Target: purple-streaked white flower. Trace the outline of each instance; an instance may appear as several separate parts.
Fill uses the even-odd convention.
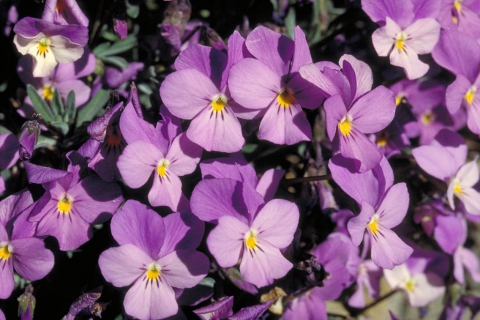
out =
[[[204,224],[190,213],[173,213],[163,218],[151,209],[137,201],[129,200],[118,212],[112,220],[111,226],[112,234],[120,246],[108,249],[100,255],[99,264],[102,273],[107,281],[118,287],[132,286],[127,291],[124,302],[124,307],[127,314],[133,317],[141,319],[160,319],[175,315],[178,311],[178,306],[173,288],[190,288],[196,285],[208,273],[209,267],[208,258],[202,253],[198,252],[194,249],[200,244],[204,230]]]
[[[30,54],[34,60],[33,67],[33,75],[36,77],[44,77],[49,75],[58,63],[69,63],[78,60],[83,54],[85,46],[88,40],[88,28],[78,25],[57,25],[37,18],[26,17],[19,21],[14,28],[15,35],[14,42],[19,52],[24,55]]]

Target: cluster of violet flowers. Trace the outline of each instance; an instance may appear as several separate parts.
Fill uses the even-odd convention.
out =
[[[268,25],[240,26],[223,41],[210,27],[208,44],[197,31],[205,26],[188,18],[194,7],[184,0],[165,2],[165,17],[157,33],[170,48],[171,64],[148,85],[140,79],[143,71],[156,72],[147,62],[124,58],[137,47],[137,35],[131,26],[136,14],[130,12],[127,20],[124,1],[117,1],[109,13],[114,21],[99,32],[75,0],[46,0],[41,18],[27,16],[16,21],[17,2],[11,5],[5,33],[12,36],[18,55],[17,72],[26,89],[26,96],[16,110],[25,123],[17,133],[0,126],[0,300],[16,295],[25,282],[48,287],[45,277],[55,278],[55,258],[62,254],[75,255],[103,231],[112,239],[94,259],[103,280],[95,283],[117,293],[102,300],[102,289],[87,293],[77,292],[78,299],[62,311],[66,320],[85,313],[92,317],[113,313],[133,319],[196,318],[205,319],[317,319],[370,317],[376,319],[418,317],[429,313],[442,319],[458,319],[480,311],[480,270],[478,240],[474,237],[480,218],[480,198],[478,156],[480,117],[480,0],[363,0],[356,2],[375,28],[371,36],[371,54],[389,70],[381,73],[353,50],[344,50],[336,61],[313,60],[309,31],[291,23],[291,12],[308,5],[318,9],[318,1],[298,1],[289,5],[275,4],[274,20],[286,26],[284,34]],[[19,300],[21,319],[33,319],[36,292],[29,286]],[[402,296],[411,308],[406,311],[392,301],[385,313],[374,315],[378,301],[390,301],[392,295]],[[16,190],[10,186],[23,175],[26,181]],[[37,311],[48,315],[50,306],[37,304]],[[109,306],[109,299],[118,299],[116,310]],[[42,159],[56,152],[56,162]],[[105,41],[91,39],[101,33]],[[426,310],[436,303],[437,310]]]

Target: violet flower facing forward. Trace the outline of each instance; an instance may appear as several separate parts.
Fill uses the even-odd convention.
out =
[[[160,89],[160,94],[166,107],[173,115],[182,119],[192,119],[189,127],[186,132],[188,138],[208,151],[234,152],[240,151],[245,142],[242,133],[241,125],[237,117],[246,118],[251,118],[247,113],[242,115],[245,111],[231,98],[227,83],[227,79],[232,65],[244,56],[243,52],[244,40],[237,31],[229,39],[228,55],[216,49],[203,46],[198,44],[190,47],[180,54],[175,63],[177,71],[166,77]]]
[[[112,216],[122,201],[121,189],[117,184],[105,182],[95,174],[85,177],[81,177],[76,167],[70,164],[69,171],[64,171],[47,168],[25,163],[30,183],[41,183],[46,190],[43,196],[36,202],[35,207],[30,215],[29,220],[38,222],[36,236],[54,236],[58,241],[60,250],[74,250],[89,240],[94,235],[90,224],[99,224],[104,222]],[[79,155],[72,151],[70,158],[76,161]]]
[[[88,28],[77,25],[71,25],[65,26],[57,25],[36,18],[26,17],[19,21],[14,28],[15,35],[14,42],[19,52],[24,55],[27,54],[31,55],[34,60],[33,68],[33,76],[40,77],[48,76],[53,70],[58,63],[69,63],[78,60],[82,55],[88,40]]]
[[[315,86],[301,78],[298,71],[301,66],[312,63],[309,48],[303,31],[297,26],[294,31],[295,42],[288,38],[264,27],[257,27],[247,37],[245,44],[250,53],[257,59],[246,58],[238,62],[232,67],[228,81],[230,91],[234,100],[244,107],[263,114],[263,118],[260,124],[258,137],[275,143],[291,145],[303,141],[310,141],[312,136],[311,128],[301,107],[312,109],[318,108],[324,97],[323,93]]]
[[[280,250],[286,247],[292,242],[299,218],[299,211],[295,204],[285,200],[275,199],[265,203],[263,197],[254,190],[252,186],[228,178],[203,180],[197,185],[192,194],[191,201],[192,212],[202,220],[219,224],[211,232],[206,240],[209,249],[221,267],[226,268],[236,265],[241,258],[240,272],[244,280],[257,286],[262,287],[272,284],[274,279],[278,279],[284,276],[292,268],[292,264],[281,254]]]
[[[178,311],[178,307],[172,287],[179,288],[191,288],[200,282],[209,271],[209,259],[202,253],[194,250],[200,244],[204,230],[204,224],[191,214],[174,213],[163,218],[146,206],[136,201],[128,200],[112,220],[111,226],[112,234],[120,246],[108,249],[100,255],[99,264],[102,273],[107,281],[118,287],[133,286],[127,291],[124,302],[124,307],[127,314],[133,317],[141,319],[160,319],[175,315]]]
[[[32,198],[29,192],[25,190],[19,193],[12,195],[0,202],[0,299],[8,298],[14,289],[14,269],[22,277],[30,281],[38,280],[46,276],[52,270],[54,263],[54,257],[51,251],[45,248],[43,240],[34,237],[36,224],[26,221],[32,207],[30,206],[33,202]]]
[[[439,11],[438,5],[431,4],[432,0],[416,1],[406,0],[400,3],[393,0],[387,0],[374,2],[369,0],[362,0],[362,8],[370,17],[373,21],[382,25],[382,27],[376,30],[372,36],[373,44],[379,56],[390,56],[390,64],[404,68],[406,74],[409,79],[415,79],[424,75],[428,71],[429,66],[418,59],[418,54],[427,54],[432,51],[439,38],[441,28],[439,23],[435,20]]]

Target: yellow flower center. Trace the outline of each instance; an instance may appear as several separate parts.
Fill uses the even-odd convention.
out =
[[[398,33],[395,40],[395,44],[397,48],[399,51],[403,51],[404,49],[405,42],[407,39],[407,34],[403,32],[399,32],[401,33]]]
[[[54,95],[54,90],[56,90],[49,85],[45,85],[43,88],[43,94],[44,98],[46,101],[50,101],[52,100]]]
[[[250,248],[251,250],[256,249],[257,245],[257,238],[258,232],[255,230],[251,229],[245,234],[244,238],[245,244],[249,250]]]
[[[410,277],[405,281],[404,286],[405,284],[405,289],[410,292],[412,292],[414,290],[415,286],[415,280],[412,278]]]
[[[377,138],[377,139],[376,143],[378,147],[385,147],[387,144],[388,140],[384,137],[381,137]]]
[[[457,195],[461,195],[463,193],[462,189],[460,185],[460,181],[457,179],[455,179],[454,186],[454,193]]]
[[[461,2],[463,1],[459,0],[456,0],[453,5],[453,6],[459,14],[461,11],[462,7]]]
[[[0,259],[3,260],[7,260],[11,257],[12,253],[12,246],[7,243],[1,243],[0,246]]]
[[[38,44],[37,55],[43,55],[45,59],[46,53],[47,53],[51,43],[51,40],[47,37],[45,37],[41,39]]]
[[[160,177],[164,178],[167,174],[167,170],[170,165],[170,161],[166,159],[161,159],[158,163],[157,168],[157,172]]]
[[[432,112],[431,110],[427,110],[421,117],[421,120],[424,125],[429,125],[435,120],[435,116]]]
[[[216,95],[212,100],[211,107],[212,105],[212,110],[217,113],[222,112],[227,104],[228,100],[226,96],[222,94],[218,94],[220,95]]]
[[[152,281],[156,281],[160,275],[161,273],[161,268],[157,263],[153,263],[147,267],[146,275],[147,279],[151,280]]]
[[[291,90],[287,88],[286,87],[283,91],[278,94],[277,99],[279,105],[284,108],[288,108],[294,103],[295,99],[293,92],[291,92]]]
[[[475,97],[476,91],[477,91],[477,87],[476,86],[472,86],[472,88],[471,86],[465,95],[464,94],[464,98],[470,105],[472,104]]]
[[[73,200],[65,195],[63,199],[58,201],[58,211],[63,214],[69,214],[72,207]]]
[[[371,219],[367,226],[367,228],[370,232],[371,234],[375,236],[378,232],[379,229],[378,222],[379,217],[376,213]]]
[[[395,102],[397,107],[399,105],[403,102],[404,102],[404,98],[405,98],[404,94],[399,94],[395,97]]]
[[[352,128],[352,120],[351,116],[347,114],[347,115],[342,118],[338,124],[338,128],[343,136],[349,136]]]

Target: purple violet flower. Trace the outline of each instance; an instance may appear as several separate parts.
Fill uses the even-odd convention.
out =
[[[58,25],[39,19],[29,17],[25,17],[16,24],[14,28],[15,35],[14,42],[19,52],[24,55],[29,54],[34,59],[33,66],[33,73],[34,77],[44,77],[49,75],[58,63],[69,63],[78,60],[83,54],[85,46],[88,40],[88,28],[78,25],[68,25],[64,26]]]
[[[5,299],[11,295],[14,287],[14,269],[22,277],[30,281],[38,280],[46,276],[52,270],[54,263],[54,257],[52,252],[45,248],[43,240],[35,237],[35,232],[36,224],[26,220],[32,208],[33,200],[29,191],[25,190],[10,196],[0,202],[0,298]]]
[[[209,259],[202,253],[198,252],[194,249],[200,244],[204,230],[204,224],[190,213],[173,213],[163,218],[151,209],[137,201],[129,200],[125,204],[112,219],[111,225],[112,235],[120,246],[108,249],[100,255],[99,262],[101,272],[107,281],[118,287],[133,286],[127,291],[124,302],[124,307],[127,314],[133,317],[141,319],[156,319],[165,318],[176,314],[179,310],[172,287],[179,288],[190,288],[196,285],[209,272]]]
[[[480,38],[480,18],[479,14],[480,10],[480,1],[476,0],[441,0],[441,8],[437,19],[440,23],[443,29],[455,29],[473,38],[478,39]]]
[[[380,279],[383,273],[383,270],[375,264],[374,264],[372,260],[366,260],[358,265],[357,270],[357,277],[356,282],[357,288],[353,295],[349,298],[348,303],[351,306],[357,308],[361,308],[365,307],[366,303],[364,292],[366,291],[369,297],[375,299],[379,297],[380,283]]]
[[[429,66],[418,59],[418,54],[426,54],[432,51],[439,38],[441,26],[435,19],[440,11],[436,0],[424,0],[417,1],[407,0],[400,4],[393,0],[386,0],[374,2],[367,0],[362,0],[362,8],[370,17],[375,22],[379,23],[382,26],[373,33],[372,38],[374,47],[379,56],[390,56],[390,64],[404,68],[408,79],[417,79],[424,75],[428,70]]]
[[[74,250],[89,240],[93,235],[92,224],[99,224],[105,222],[111,217],[122,202],[122,193],[120,187],[114,183],[105,182],[95,174],[84,177],[83,171],[86,166],[86,162],[78,153],[72,152],[68,155],[71,162],[67,171],[58,170],[25,163],[28,176],[30,183],[41,183],[47,192],[37,201],[29,217],[30,221],[38,222],[36,236],[54,236],[58,241],[60,250]]]
[[[0,135],[0,170],[7,169],[13,166],[18,160],[20,156],[19,154],[20,144],[18,138],[14,134],[10,133],[4,133]]]
[[[296,205],[286,200],[275,199],[265,203],[263,197],[254,190],[252,186],[227,178],[221,179],[209,179],[199,182],[192,193],[191,204],[193,213],[203,221],[218,224],[210,233],[207,239],[208,248],[221,267],[226,268],[236,265],[241,258],[240,272],[244,280],[257,286],[262,287],[272,284],[274,280],[283,277],[292,267],[292,263],[284,258],[280,250],[288,246],[292,241],[298,223],[299,213]]]
[[[304,65],[312,63],[309,48],[303,31],[297,26],[294,31],[295,42],[288,38],[264,27],[256,27],[248,36],[245,42],[247,49],[256,59],[246,58],[238,62],[232,67],[228,81],[230,90],[234,100],[244,107],[260,113],[263,117],[259,129],[258,137],[275,143],[291,145],[303,141],[310,141],[312,136],[311,129],[302,108],[314,109],[319,107],[324,97],[323,93],[313,85],[300,77],[299,68]]]
[[[45,8],[42,16],[42,20],[60,25],[80,25],[88,28],[89,21],[78,5],[76,0],[46,0],[45,4]]]

